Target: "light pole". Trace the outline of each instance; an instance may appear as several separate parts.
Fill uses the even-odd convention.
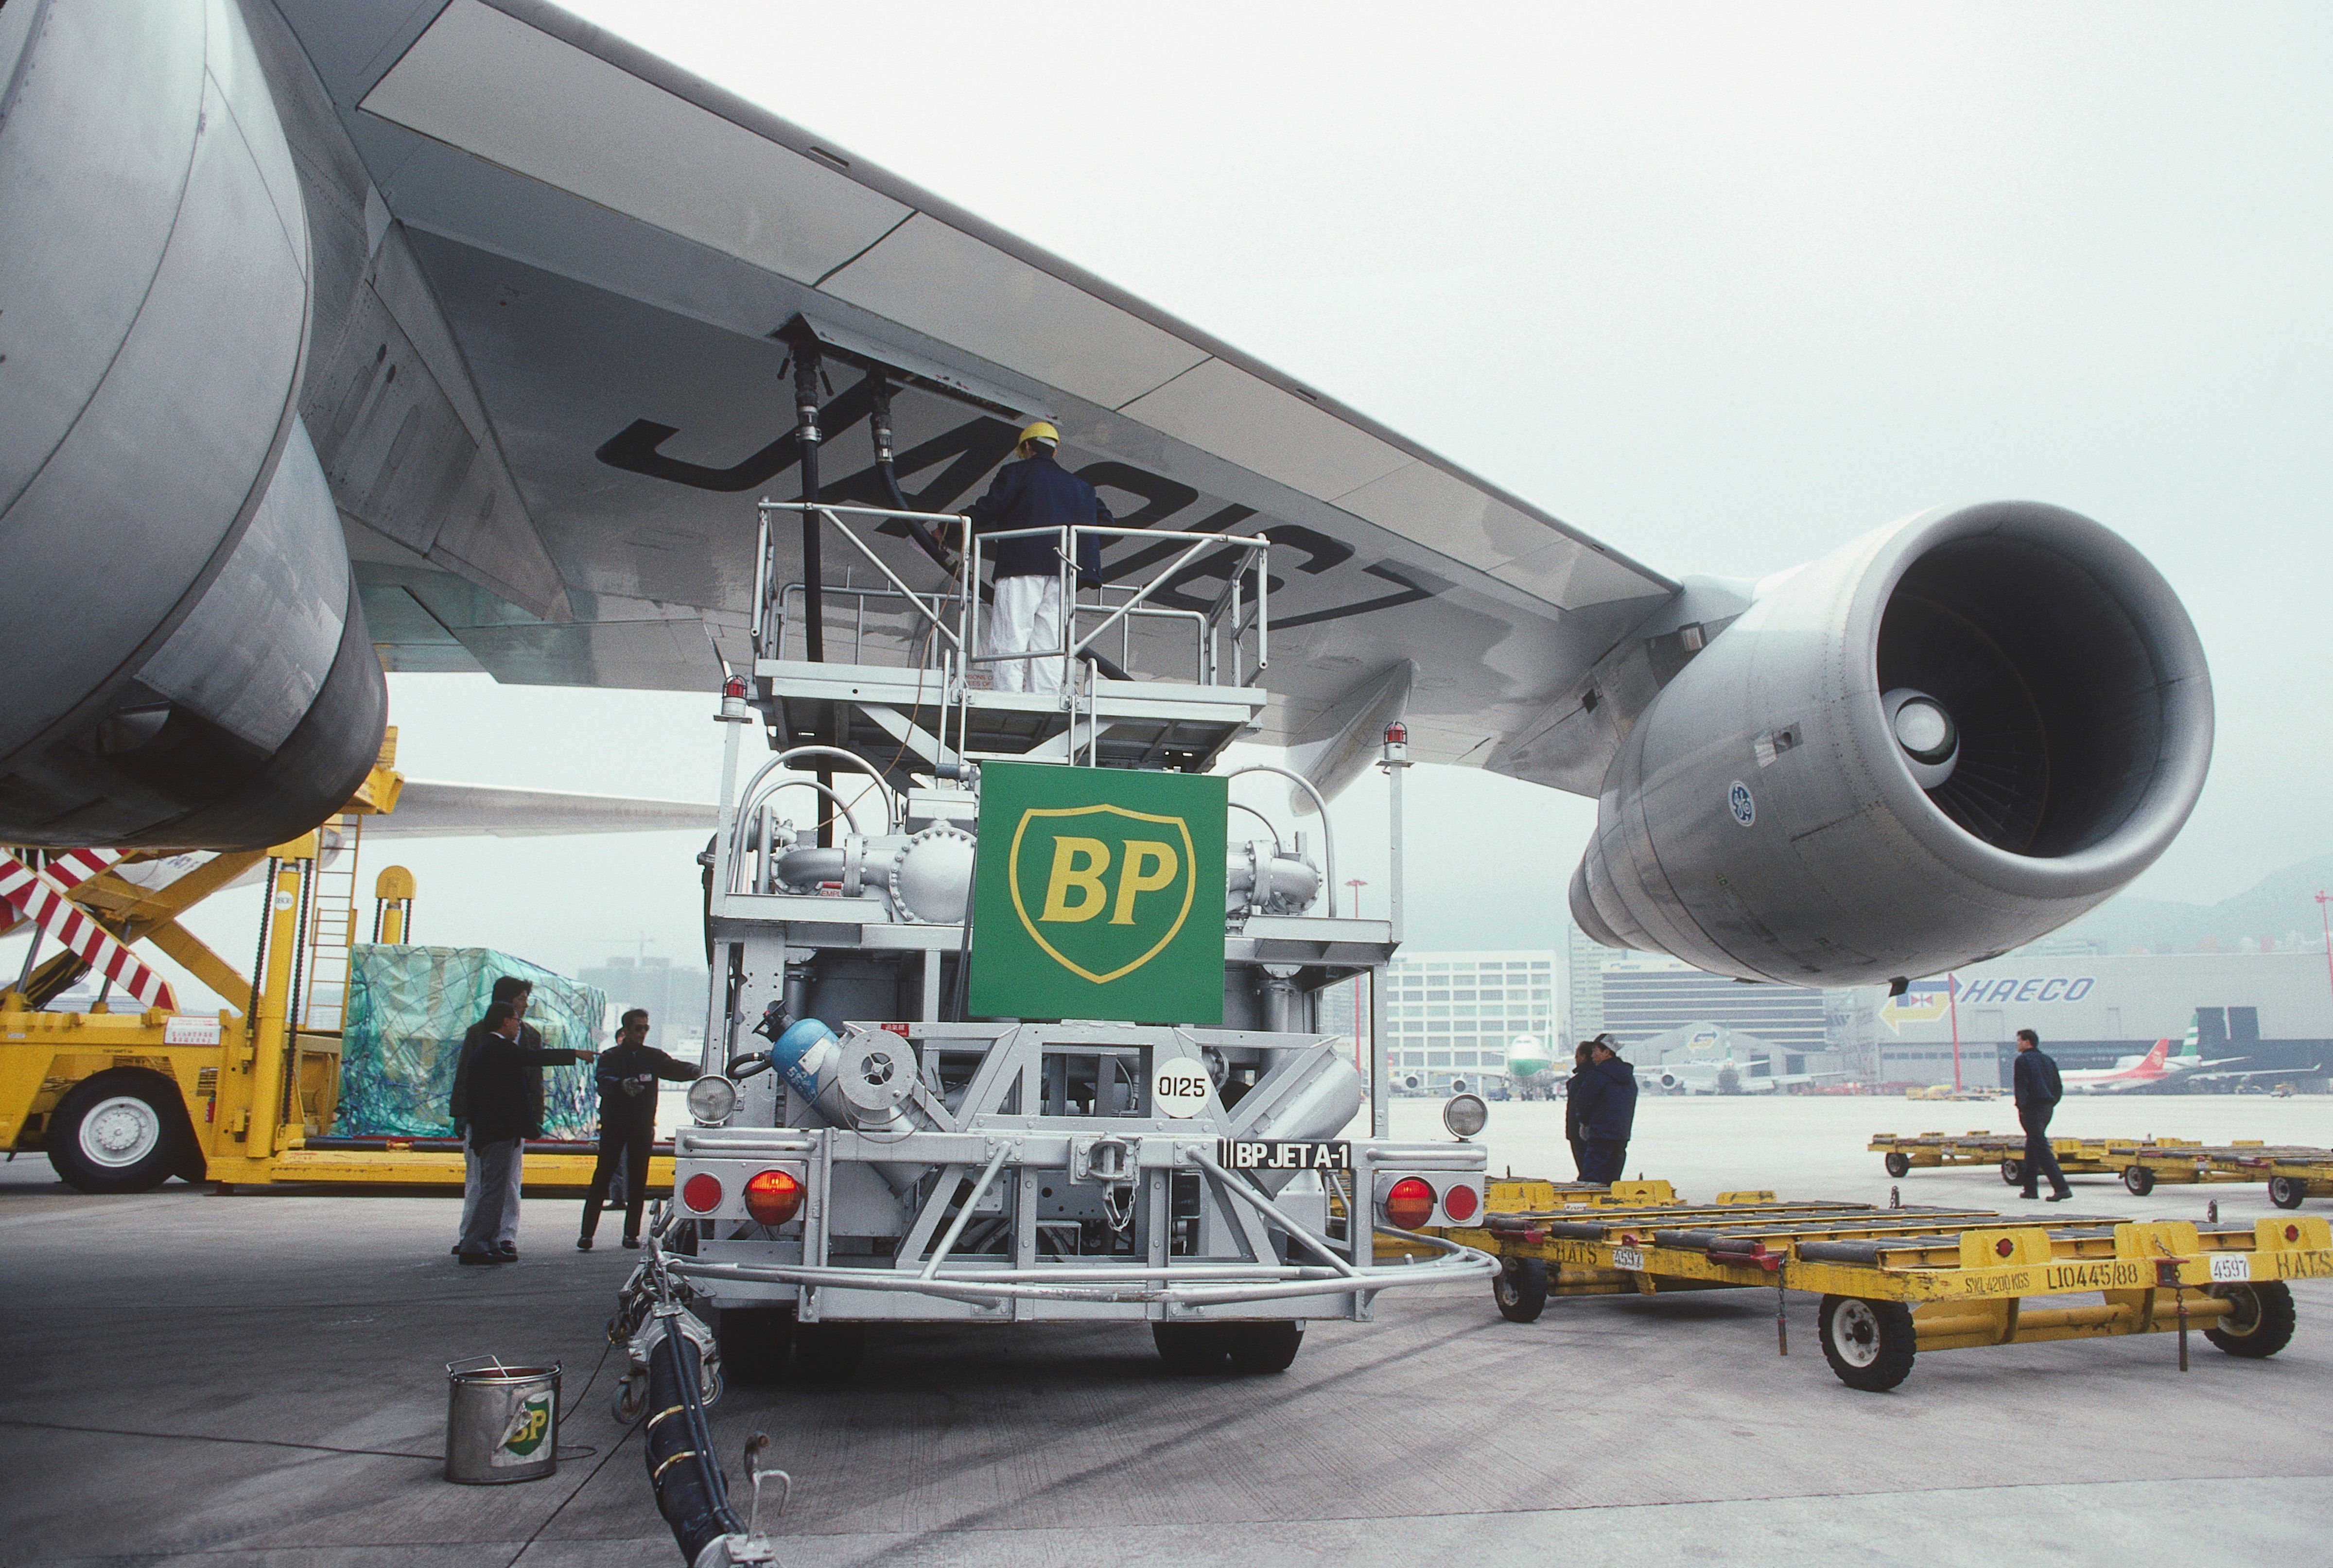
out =
[[[1364,992],[1362,976],[1356,975],[1353,983],[1353,1003],[1355,1063],[1357,1071],[1367,1073],[1364,1063],[1365,1035],[1363,1026]],[[1348,879],[1344,885],[1352,890],[1352,918],[1359,919],[1359,890],[1368,884],[1364,879]]]
[[[2328,977],[2328,988],[2333,990],[2333,895],[2320,890],[2314,896],[2320,908],[2320,918],[2325,927],[2326,936],[2325,939]]]

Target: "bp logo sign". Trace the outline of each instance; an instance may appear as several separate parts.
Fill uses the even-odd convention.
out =
[[[533,1463],[545,1457],[542,1451],[554,1429],[554,1395],[547,1392],[523,1399],[515,1406],[489,1459],[490,1466],[500,1467]]]
[[[1102,1017],[1170,1023],[1220,1023],[1223,977],[1222,911],[1227,791],[1224,780],[1176,774],[1019,764],[984,766],[970,1004],[977,1014],[1009,1017]]]

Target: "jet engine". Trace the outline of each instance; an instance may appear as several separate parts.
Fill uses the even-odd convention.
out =
[[[1925,513],[1874,532],[1765,587],[1747,611],[1708,642],[1635,719],[1602,783],[1596,833],[1570,885],[1570,907],[1584,932],[1608,946],[1663,951],[1716,974],[1804,985],[1858,985],[1936,973],[2035,939],[2123,888],[2168,846],[2194,805],[2209,766],[2213,721],[2208,669],[2192,621],[2163,577],[2127,543],[2088,518],[2039,503],[1995,503]]]
[[[310,829],[348,799],[377,756],[385,720],[385,683],[365,627],[331,491],[295,409],[310,317],[311,246],[298,175],[250,37],[235,5],[93,0],[72,5],[8,5],[0,21],[0,842],[259,848]]]

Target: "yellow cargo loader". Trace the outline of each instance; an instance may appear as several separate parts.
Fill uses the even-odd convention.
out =
[[[395,730],[390,730],[377,765],[346,807],[316,831],[263,851],[224,852],[156,890],[139,885],[138,869],[167,856],[131,853],[69,890],[75,909],[126,948],[141,943],[168,956],[231,1005],[201,1015],[156,1007],[115,1012],[104,999],[82,1012],[42,1010],[82,972],[82,961],[65,950],[0,990],[0,1144],[10,1155],[45,1154],[62,1180],[84,1193],[147,1191],[175,1176],[228,1192],[245,1187],[319,1182],[344,1188],[460,1190],[464,1178],[461,1148],[454,1140],[332,1137],[341,1073],[340,1000],[356,928],[356,851],[364,820],[393,811],[404,779],[394,770]],[[262,868],[267,888],[253,976],[241,972],[179,923],[195,904]],[[589,1185],[597,1150],[591,1142],[541,1140],[527,1146],[523,1182],[528,1192],[582,1191]],[[402,941],[413,892],[410,873],[392,866],[379,879],[379,939]],[[670,1190],[670,1148],[659,1144],[650,1162],[649,1191]]]

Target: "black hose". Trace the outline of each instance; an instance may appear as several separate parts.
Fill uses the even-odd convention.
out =
[[[694,1343],[667,1319],[648,1359],[650,1414],[645,1424],[646,1460],[659,1512],[670,1528],[686,1563],[695,1563],[707,1546],[723,1536],[744,1534],[744,1526],[731,1507],[701,1403],[699,1359]]]
[[[807,507],[815,507],[821,499],[818,455],[821,437],[818,423],[823,348],[807,322],[798,316],[786,329],[786,340],[792,349],[802,498]],[[822,570],[821,520],[813,510],[803,511],[802,541],[805,597],[805,656],[810,662],[824,662]],[[816,842],[821,848],[833,846],[833,819],[821,812],[818,817]],[[831,772],[821,771],[816,776],[821,785],[831,788]],[[821,730],[835,729],[830,712]],[[821,736],[814,738],[839,739],[836,736]]]
[[[892,386],[880,370],[869,373],[873,392],[870,423],[878,473],[889,505],[902,514],[910,510],[896,477],[891,413]],[[952,579],[960,571],[960,563],[940,544],[921,520],[903,515],[899,519],[921,550]]]

